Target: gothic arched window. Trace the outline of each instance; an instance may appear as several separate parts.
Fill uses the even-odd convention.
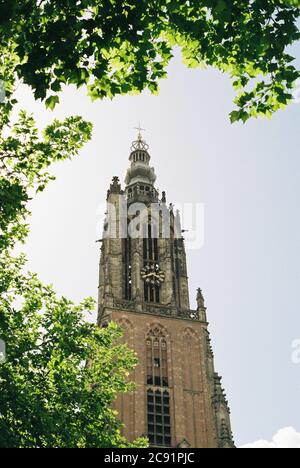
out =
[[[157,386],[164,387],[168,387],[168,372],[167,349],[167,344],[165,338],[161,336],[156,336],[150,335],[147,339],[147,384]]]
[[[170,408],[170,396],[168,388],[168,370],[167,347],[167,341],[160,327],[156,327],[149,332],[146,341],[147,369],[147,384],[148,388],[147,395],[148,436],[151,446],[171,446],[171,431]]]
[[[158,237],[157,226],[151,223],[151,217],[149,217],[149,223],[144,226],[143,245],[143,254],[144,268],[148,268],[154,271],[159,268],[159,258]],[[153,279],[148,281],[145,281],[144,286],[144,298],[145,302],[156,303],[160,303],[160,284]]]

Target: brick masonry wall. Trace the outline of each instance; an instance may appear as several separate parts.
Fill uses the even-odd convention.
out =
[[[213,380],[209,370],[207,351],[207,324],[197,321],[160,317],[147,314],[118,310],[111,310],[111,319],[121,325],[124,330],[124,340],[137,354],[139,363],[130,379],[136,383],[136,390],[130,394],[120,396],[114,405],[124,426],[123,434],[130,441],[147,434],[147,403],[146,396],[147,392],[146,375],[146,338],[150,329],[155,326],[159,326],[163,331],[167,340],[169,381],[171,408],[172,446],[176,447],[185,440],[194,448],[216,448],[218,444],[215,418],[212,407],[213,385]]]

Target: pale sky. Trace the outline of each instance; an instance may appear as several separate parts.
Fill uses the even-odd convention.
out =
[[[206,298],[217,371],[222,375],[232,412],[232,425],[237,445],[259,440],[271,440],[280,428],[293,427],[300,432],[300,366],[292,361],[292,342],[300,337],[300,243],[299,239],[300,221],[300,164],[299,145],[300,105],[293,104],[286,111],[277,113],[272,120],[254,120],[244,125],[230,125],[228,115],[233,108],[233,94],[229,79],[216,71],[187,70],[177,57],[170,67],[168,79],[162,82],[160,96],[143,95],[93,103],[87,98],[84,90],[78,91],[72,88],[65,91],[60,104],[53,113],[34,101],[29,90],[21,87],[18,92],[22,106],[32,111],[41,128],[55,118],[78,113],[94,123],[94,137],[76,160],[59,164],[54,169],[57,178],[32,204],[31,234],[26,249],[31,270],[37,272],[43,281],[54,284],[58,292],[77,301],[84,297],[97,295],[99,250],[97,226],[111,179],[116,174],[124,181],[131,143],[137,134],[134,129],[141,120],[158,178],[157,185],[161,191],[166,189],[169,202],[196,202],[205,204],[205,242],[202,249],[188,252],[191,299],[194,307],[197,286],[202,288]]]

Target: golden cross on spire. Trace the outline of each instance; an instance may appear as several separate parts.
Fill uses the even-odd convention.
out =
[[[141,127],[141,123],[139,123],[139,126],[134,129],[138,130],[139,134],[138,132],[138,140],[140,140],[141,142],[142,138],[142,133],[140,132],[147,131]]]

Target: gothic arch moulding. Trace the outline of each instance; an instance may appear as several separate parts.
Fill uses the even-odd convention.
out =
[[[132,322],[125,316],[124,316],[117,320],[116,319],[116,323],[123,331],[123,336],[121,339],[128,344],[130,348],[134,348],[134,328]]]
[[[166,356],[169,370],[172,368],[172,347],[171,342],[170,335],[168,331],[161,323],[157,322],[153,322],[151,323],[147,323],[147,328],[145,336],[145,340],[146,350],[147,350],[151,342],[155,341],[160,342],[160,346],[165,346],[167,355]],[[172,384],[172,375],[173,374],[169,375],[170,387]]]
[[[147,323],[147,328],[145,336],[146,339],[151,333],[154,336],[158,337],[162,337],[166,338],[169,343],[170,339],[170,335],[168,331],[161,323],[157,322]]]
[[[198,340],[200,339],[198,332],[197,332],[191,327],[186,327],[183,332],[183,334],[184,338],[188,338]]]
[[[182,368],[183,375],[183,379],[185,388],[194,391],[198,391],[202,388],[203,384],[202,380],[201,363],[201,353],[200,338],[198,333],[191,327],[186,327],[182,333],[183,345],[183,370]]]
[[[116,321],[117,325],[118,325],[126,330],[128,329],[132,329],[133,328],[133,324],[132,323],[126,316],[122,316],[121,318]]]

